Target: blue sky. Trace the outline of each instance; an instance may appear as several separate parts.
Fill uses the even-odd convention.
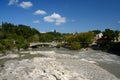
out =
[[[95,29],[103,30],[107,28],[109,28],[115,30],[120,30],[120,0],[0,0],[0,24],[3,22],[8,22],[18,25],[16,24],[21,24],[28,25],[37,29],[41,32],[46,32],[51,31],[55,29],[59,32],[67,33],[70,32],[83,32],[91,30],[97,30]]]

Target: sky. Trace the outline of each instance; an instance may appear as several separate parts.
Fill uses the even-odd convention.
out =
[[[16,25],[21,24],[27,25],[37,29],[41,32],[47,32],[55,30],[62,33],[69,33],[80,32],[84,32],[92,30],[100,30],[102,31],[106,29],[107,28],[115,30],[120,30],[120,0],[0,0],[0,24],[2,24],[2,22],[7,22],[12,23]]]

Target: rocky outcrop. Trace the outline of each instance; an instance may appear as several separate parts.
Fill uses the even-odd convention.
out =
[[[60,62],[55,61],[55,59],[51,58],[41,58],[37,57],[39,58],[34,58],[30,60],[29,59],[25,59],[21,61],[14,61],[16,60],[8,61],[6,62],[5,65],[4,69],[1,71],[0,75],[0,77],[1,75],[0,80],[69,80],[75,78],[74,80],[89,80],[87,79],[75,72],[70,71],[64,68],[64,66],[62,66]]]
[[[53,51],[29,51],[25,52],[21,52],[23,56],[23,53],[30,53],[32,55],[40,54],[45,56],[47,57],[35,57],[31,59],[22,59],[21,61],[17,60],[10,60],[6,62],[5,62],[4,66],[1,66],[0,69],[0,80],[119,80],[116,77],[105,70],[98,66],[97,66],[98,64],[94,61],[90,61],[85,59],[81,59],[77,56],[73,56],[65,54],[57,54]]]
[[[8,54],[4,56],[1,56],[0,59],[9,58],[18,58],[20,56],[17,54]]]

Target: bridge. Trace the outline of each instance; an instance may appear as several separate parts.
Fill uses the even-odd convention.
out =
[[[35,42],[31,43],[30,42],[30,47],[38,46],[42,45],[45,46],[45,45],[54,47],[57,46],[58,43],[54,42],[41,42],[33,43]]]

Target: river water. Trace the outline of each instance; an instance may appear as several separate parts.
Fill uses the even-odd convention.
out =
[[[99,50],[95,51],[97,50],[91,50],[91,49],[87,51],[75,51],[62,48],[58,49],[54,48],[42,48],[38,49],[35,50],[51,51],[54,51],[59,54],[67,54],[77,56],[81,59],[84,59],[90,61],[94,61],[98,63],[99,64],[95,64],[101,67],[114,75],[119,78],[120,78],[120,56],[115,55],[105,52],[103,52]]]
[[[53,51],[57,54],[67,54],[75,56],[77,56],[81,59],[87,60],[90,61],[94,61],[98,64],[95,64],[101,67],[114,75],[118,78],[120,79],[120,56],[115,55],[108,53],[100,51],[92,50],[92,49],[85,51],[86,50],[82,51],[76,51],[70,50],[63,48],[58,49],[54,48],[41,48],[37,49],[31,49],[34,51],[41,51],[45,52],[43,51],[50,53],[48,52]],[[23,58],[28,58],[28,56],[29,55],[31,54],[26,54],[28,55],[25,57]],[[35,57],[37,56],[41,56],[39,55],[35,55]],[[33,56],[29,56],[31,58],[33,58]],[[5,60],[6,62],[6,59],[3,59],[3,62]]]

